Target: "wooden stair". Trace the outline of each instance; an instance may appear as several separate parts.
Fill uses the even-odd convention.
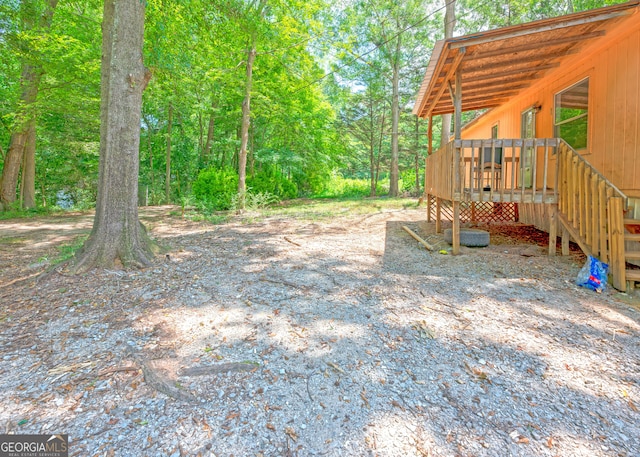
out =
[[[626,230],[624,237],[624,241],[640,242],[640,220],[628,218],[624,218],[623,222]],[[625,278],[627,282],[640,282],[640,270],[636,269],[627,269],[625,271]],[[629,250],[625,249],[625,261],[627,262],[631,260],[640,260],[640,244],[637,250]],[[632,288],[633,284],[631,284]]]

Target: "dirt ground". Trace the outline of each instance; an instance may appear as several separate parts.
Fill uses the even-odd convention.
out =
[[[458,257],[425,250],[401,228],[406,225],[441,250],[448,246],[425,219],[424,209],[382,210],[370,215],[351,215],[344,211],[329,221],[274,217],[249,224],[236,221],[218,225],[181,220],[175,207],[144,208],[140,215],[150,232],[167,249],[152,267],[139,271],[98,270],[74,277],[62,266],[42,274],[59,254],[57,247],[89,232],[93,216],[84,214],[0,222],[0,433],[68,433],[71,456],[640,456],[640,309],[638,297],[609,289],[600,295],[573,284],[585,257],[575,250],[570,257],[547,257],[546,235],[526,225],[490,226],[491,244],[488,248],[464,248]]]

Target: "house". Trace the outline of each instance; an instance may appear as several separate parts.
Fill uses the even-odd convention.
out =
[[[567,255],[569,239],[577,242],[584,252],[609,263],[613,286],[622,290],[640,280],[640,272],[629,264],[640,260],[640,1],[635,1],[436,42],[413,112],[432,121],[435,115],[454,113],[454,138],[437,152],[432,150],[432,122],[429,123],[429,154],[426,160],[425,193],[435,202],[436,224],[439,231],[442,217],[448,211],[453,227],[453,253],[459,252],[460,222],[514,217],[550,232],[549,255],[555,255],[557,233],[562,235],[562,253]],[[487,110],[463,128],[462,111]]]

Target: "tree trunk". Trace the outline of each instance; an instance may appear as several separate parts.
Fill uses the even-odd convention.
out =
[[[386,119],[386,113],[383,109],[382,119],[380,125],[380,131],[378,147],[378,155],[376,159],[375,170],[375,176],[374,185],[377,190],[377,184],[379,179],[380,163],[382,155],[382,147],[384,135]]]
[[[41,77],[41,70],[30,65],[24,64],[21,76],[21,82],[23,89],[20,100],[24,107],[25,112],[21,114],[22,119],[17,130],[11,135],[9,148],[4,162],[4,166],[2,174],[2,186],[0,189],[0,205],[1,209],[9,209],[15,204],[17,195],[17,187],[20,169],[23,162],[23,158],[29,135],[30,127],[35,122],[33,110],[33,105],[37,98],[38,88]],[[33,146],[35,149],[35,142]]]
[[[444,23],[444,27],[445,39],[452,38],[456,23],[455,6],[455,0],[446,0],[446,7]],[[443,147],[449,142],[451,127],[451,114],[444,114],[442,117],[442,125],[440,146]]]
[[[375,197],[376,195],[375,165],[375,148],[374,125],[374,102],[372,97],[369,106],[369,140],[369,148],[370,182],[370,197]]]
[[[22,131],[11,134],[10,144],[4,164],[2,175],[0,193],[0,209],[5,210],[9,210],[16,203],[16,193],[20,167],[22,163],[27,136],[27,131]]]
[[[213,111],[215,108],[215,102],[212,101],[211,107],[212,111],[209,118],[207,135],[205,144],[203,152],[203,161],[207,164],[209,161],[209,157],[211,152],[212,144],[214,138],[215,128],[215,112]]]
[[[29,124],[24,152],[24,156],[22,172],[21,187],[21,195],[22,207],[25,209],[35,208],[35,163],[36,141],[36,121],[35,117],[30,119]]]
[[[17,184],[31,122],[35,115],[33,106],[36,101],[40,82],[42,75],[42,70],[40,66],[22,62],[21,83],[22,90],[20,101],[23,109],[19,116],[23,119],[19,120],[17,130],[11,135],[9,148],[4,161],[4,166],[0,183],[0,210],[10,208],[16,201]],[[34,15],[32,11],[23,11],[23,30],[31,30],[36,28],[44,31],[50,28],[58,0],[47,0],[43,15]],[[28,10],[31,4],[26,1],[21,5]],[[35,136],[32,143],[35,149]]]
[[[398,165],[399,157],[398,130],[400,109],[399,104],[399,79],[401,44],[401,38],[401,33],[397,38],[395,56],[393,64],[392,91],[392,120],[391,153],[390,176],[390,182],[389,197],[397,197],[399,192],[398,186],[399,184],[399,172]]]
[[[147,126],[147,148],[149,156],[150,175],[151,189],[154,190],[154,171],[153,158],[152,135],[152,129],[150,121],[145,117],[143,118]]]
[[[252,178],[255,174],[255,156],[254,151],[255,131],[255,127],[251,126],[249,133],[249,139],[250,143],[248,160],[249,166],[249,174]]]
[[[246,72],[245,95],[242,105],[242,119],[240,135],[241,143],[238,159],[238,175],[239,173],[238,188],[240,209],[244,209],[244,199],[243,195],[246,191],[246,174],[247,152],[248,136],[250,121],[250,104],[252,84],[252,77],[253,65],[256,55],[255,38],[251,44],[251,48],[248,53],[247,57]]]
[[[238,185],[238,192],[240,195],[239,203],[240,209],[244,209],[244,194],[246,191],[246,175],[247,153],[248,137],[250,121],[250,104],[252,85],[252,78],[253,66],[256,55],[256,32],[254,31],[251,36],[250,43],[250,49],[247,56],[245,94],[242,106],[242,119],[240,135],[241,145],[238,155],[238,172],[239,176]],[[256,12],[258,17],[262,18],[267,4],[267,0],[260,0]]]
[[[168,112],[167,137],[166,135],[166,156],[165,179],[165,200],[168,205],[171,201],[171,136],[173,117],[173,107],[172,103],[169,103]]]
[[[143,42],[145,3],[138,0],[105,0],[102,30],[101,101],[100,153],[97,202],[93,230],[76,260],[75,271],[80,272],[96,267],[112,267],[119,264],[129,267],[141,267],[149,265],[153,256],[151,242],[138,218],[137,196],[138,184],[140,128],[142,94],[152,74],[143,65],[142,46]]]

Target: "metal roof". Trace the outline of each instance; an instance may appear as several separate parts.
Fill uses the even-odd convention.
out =
[[[423,82],[418,94],[413,113],[421,117],[455,112],[449,91],[453,89],[456,71],[460,71],[462,78],[462,111],[491,108],[504,103],[541,78],[550,70],[559,67],[564,59],[579,52],[587,43],[606,34],[613,24],[637,10],[640,0],[557,17],[449,39],[436,42]]]

